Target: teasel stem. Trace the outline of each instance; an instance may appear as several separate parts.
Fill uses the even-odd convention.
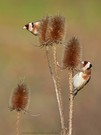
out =
[[[58,107],[60,115],[61,125],[62,131],[65,131],[65,127],[63,114],[62,99],[60,89],[58,73],[57,68],[56,50],[56,48],[55,44],[58,44],[62,42],[64,37],[65,25],[65,18],[63,16],[57,15],[55,16],[51,16],[49,17],[47,16],[41,20],[41,24],[39,33],[39,37],[40,45],[44,47],[45,47],[46,51],[46,55],[48,63],[48,65],[51,75],[54,85],[55,89],[56,96],[58,104]],[[52,65],[49,53],[49,47],[51,46],[53,50],[53,56],[54,66]],[[65,135],[67,134],[63,134],[61,135]]]
[[[19,128],[20,116],[20,111],[17,111],[17,115],[16,122],[16,135],[19,135],[20,131],[19,132]]]
[[[73,75],[73,71],[74,70],[70,69],[68,75],[69,73],[69,91],[70,89],[69,94],[69,125],[68,134],[66,135],[72,135],[73,123],[73,86],[72,81]]]
[[[62,135],[66,135],[66,131],[64,118],[63,111],[63,106],[61,92],[60,83],[58,71],[57,66],[57,60],[56,51],[56,47],[54,44],[53,49],[53,55],[54,65],[56,80],[56,87],[58,88],[55,89],[57,101],[58,103],[58,107],[60,116],[61,124],[62,132],[61,133]]]
[[[64,52],[63,63],[63,67],[64,69],[68,68],[69,80],[69,118],[68,120],[69,124],[68,135],[72,135],[73,128],[72,124],[73,126],[72,122],[73,124],[73,73],[75,69],[77,69],[80,63],[81,57],[81,49],[78,39],[74,37],[72,37],[69,41],[69,42],[65,44]]]

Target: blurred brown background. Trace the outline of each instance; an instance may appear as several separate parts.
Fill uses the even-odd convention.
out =
[[[83,49],[83,59],[91,61],[93,65],[92,78],[90,82],[78,95],[75,100],[74,106],[73,135],[101,135],[101,108],[100,104],[101,100],[101,76],[100,78],[101,70],[101,59],[100,61],[101,53],[101,0],[87,0],[83,1],[77,0],[43,0],[39,1],[35,0],[4,0],[0,0],[0,135],[15,135],[16,112],[10,112],[8,108],[9,104],[9,99],[12,91],[23,78],[31,92],[29,110],[35,114],[39,113],[42,114],[38,117],[31,117],[22,113],[21,114],[21,119],[20,124],[21,134],[45,134],[43,135],[52,134],[57,134],[60,130],[60,122],[55,93],[52,81],[47,64],[47,62],[44,47],[43,49],[33,46],[39,44],[38,39],[28,32],[21,29],[27,23],[31,21],[36,21],[46,15],[55,15],[58,13],[66,17],[67,25],[67,41],[73,36],[78,37]],[[66,122],[66,126],[68,126],[68,111],[68,71],[62,71],[61,74],[61,84],[63,97],[64,107],[64,113]],[[58,49],[58,59],[60,63],[61,61],[62,51],[63,47],[61,45]]]

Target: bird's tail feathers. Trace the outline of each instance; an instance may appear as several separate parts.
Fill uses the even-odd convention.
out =
[[[78,93],[78,90],[76,89],[74,89],[73,94],[73,100],[74,98]]]

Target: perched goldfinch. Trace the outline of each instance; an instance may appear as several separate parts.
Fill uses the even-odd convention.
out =
[[[73,78],[73,82],[74,92],[73,91],[74,98],[80,90],[90,81],[91,76],[91,72],[92,64],[90,62],[86,61],[82,61],[83,67],[81,71],[76,74]]]

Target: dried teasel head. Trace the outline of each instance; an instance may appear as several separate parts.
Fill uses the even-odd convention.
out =
[[[55,15],[57,16],[50,17],[47,31],[47,35],[46,35],[49,42],[49,44],[53,45],[52,44],[54,43],[59,44],[57,43],[62,43],[63,39],[64,39],[65,31],[65,18],[64,17],[60,15]]]
[[[39,36],[40,46],[47,46],[48,45],[48,41],[46,35],[48,26],[49,18],[51,17],[47,16],[45,17],[41,20],[41,22],[39,32]]]
[[[13,110],[19,111],[23,111],[26,110],[27,106],[28,108],[29,98],[29,92],[26,87],[26,85],[22,83],[23,84],[18,84],[18,85],[14,90],[11,96],[10,103],[10,108],[11,112]]]
[[[72,70],[76,68],[77,68],[80,63],[81,59],[81,47],[77,38],[73,37],[65,46],[63,60],[63,69],[64,69],[68,68],[69,70],[72,69]]]

